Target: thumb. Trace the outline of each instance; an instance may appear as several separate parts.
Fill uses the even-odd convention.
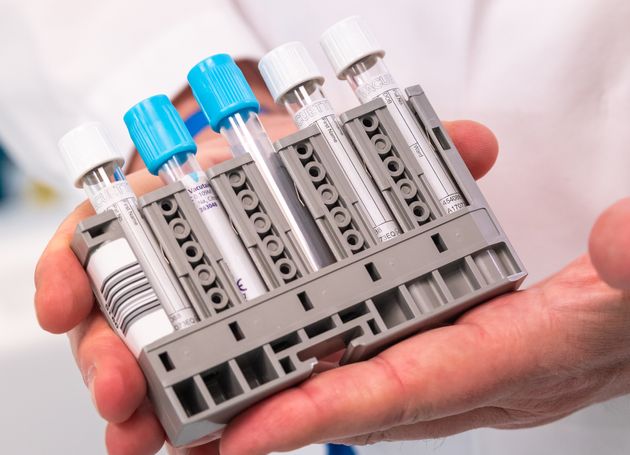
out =
[[[596,222],[591,232],[589,242],[589,251],[593,265],[602,279],[611,286],[619,289],[630,290],[630,198],[625,198],[616,203],[603,212]]]

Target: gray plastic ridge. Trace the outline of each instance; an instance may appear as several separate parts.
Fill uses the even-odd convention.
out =
[[[373,230],[367,221],[354,190],[348,183],[332,151],[316,125],[312,125],[277,142],[275,147],[284,165],[295,184],[300,195],[334,255],[336,260],[341,260],[378,243]]]
[[[216,165],[207,171],[210,182],[254,262],[269,289],[275,288],[310,273],[310,266],[277,203],[250,155],[247,154]]]
[[[339,116],[349,138],[356,144],[358,151],[371,174],[382,188],[385,199],[404,232],[414,229],[415,227],[435,218],[441,214],[436,200],[429,190],[422,171],[417,161],[412,155],[406,142],[387,109],[384,101],[379,98],[350,110]]]
[[[209,233],[187,191],[181,182],[175,182],[139,198],[139,206],[153,233],[190,300],[199,318],[207,318],[235,305],[243,303],[244,299],[220,252]]]

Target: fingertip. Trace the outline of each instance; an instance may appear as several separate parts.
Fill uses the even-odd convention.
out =
[[[493,132],[483,124],[469,120],[457,120],[459,121],[445,122],[444,125],[474,178],[478,179],[484,176],[492,167],[496,161],[498,155],[499,147],[497,139]]]
[[[144,399],[146,392],[146,384],[140,369],[132,355],[123,345],[106,354],[101,354],[95,361],[96,372],[93,385],[94,400],[100,415],[109,422],[116,423],[124,422],[132,416]]]
[[[36,274],[37,278],[36,291],[34,299],[37,321],[43,329],[52,333],[62,333],[67,332],[88,316],[92,308],[93,299],[89,281],[82,267],[70,249],[66,247],[46,252],[38,264]]]
[[[589,239],[589,251],[592,262],[599,275],[606,283],[615,288],[622,289],[630,289],[630,198],[626,198],[619,201],[604,211],[597,220],[591,231]]]
[[[108,453],[112,455],[151,455],[156,453],[162,448],[165,439],[163,430],[157,418],[148,405],[144,405],[135,412],[127,421],[120,423],[109,423],[106,428],[105,441]]]

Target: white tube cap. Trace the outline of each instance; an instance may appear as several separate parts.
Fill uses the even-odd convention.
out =
[[[359,16],[351,16],[335,24],[326,30],[320,39],[320,43],[330,62],[338,78],[343,79],[342,75],[345,70],[360,60],[371,55],[385,56],[385,52],[379,44],[371,31]]]
[[[121,166],[124,164],[124,159],[120,153],[116,150],[101,124],[97,122],[87,122],[71,130],[62,137],[58,142],[58,146],[70,177],[77,188],[82,188],[81,181],[86,174],[95,169],[104,165],[114,162]]]
[[[301,42],[289,42],[273,49],[268,53],[262,57],[258,65],[259,70],[275,102],[278,102],[281,97],[296,87],[308,81],[315,80],[322,85],[324,78],[305,47]]]

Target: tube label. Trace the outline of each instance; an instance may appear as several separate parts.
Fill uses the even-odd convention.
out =
[[[391,90],[399,91],[398,87],[391,74],[388,73],[382,74],[376,76],[357,87],[355,92],[362,104],[366,103],[378,97]]]
[[[187,301],[185,296],[177,290],[176,286],[171,280],[166,270],[161,264],[160,258],[162,254],[148,227],[139,214],[135,195],[126,180],[118,180],[105,187],[91,197],[91,202],[98,214],[106,210],[112,210],[116,215],[133,251],[138,258],[157,294],[161,303],[173,326],[177,330],[193,326],[197,321],[197,317]]]
[[[125,239],[120,238],[103,245],[92,254],[86,269],[91,279],[95,291],[100,297],[101,308],[114,328],[125,342],[134,355],[138,356],[143,347],[173,332],[173,327],[168,318],[136,257]]]
[[[324,100],[315,101],[313,103],[303,107],[294,114],[294,122],[299,130],[306,128],[321,119],[335,115],[331,105],[328,100],[324,99]]]
[[[120,216],[117,210],[117,204],[124,201],[128,204],[136,205],[136,199],[134,194],[126,180],[114,182],[102,189],[91,198],[91,203],[97,213],[101,213],[108,209],[112,209],[119,218]]]
[[[426,177],[430,187],[437,199],[445,215],[458,211],[466,206],[465,200],[459,192],[444,165],[441,161],[430,142],[420,128],[399,88],[390,74],[386,73],[378,75],[362,83],[356,88],[355,92],[361,103],[366,103],[378,97],[384,101],[395,122]]]
[[[246,299],[251,299],[261,295],[267,291],[266,287],[243,244],[216,196],[210,184],[207,176],[201,172],[197,172],[186,175],[181,180],[189,196],[198,210],[203,221],[227,265],[236,283],[237,287]]]

